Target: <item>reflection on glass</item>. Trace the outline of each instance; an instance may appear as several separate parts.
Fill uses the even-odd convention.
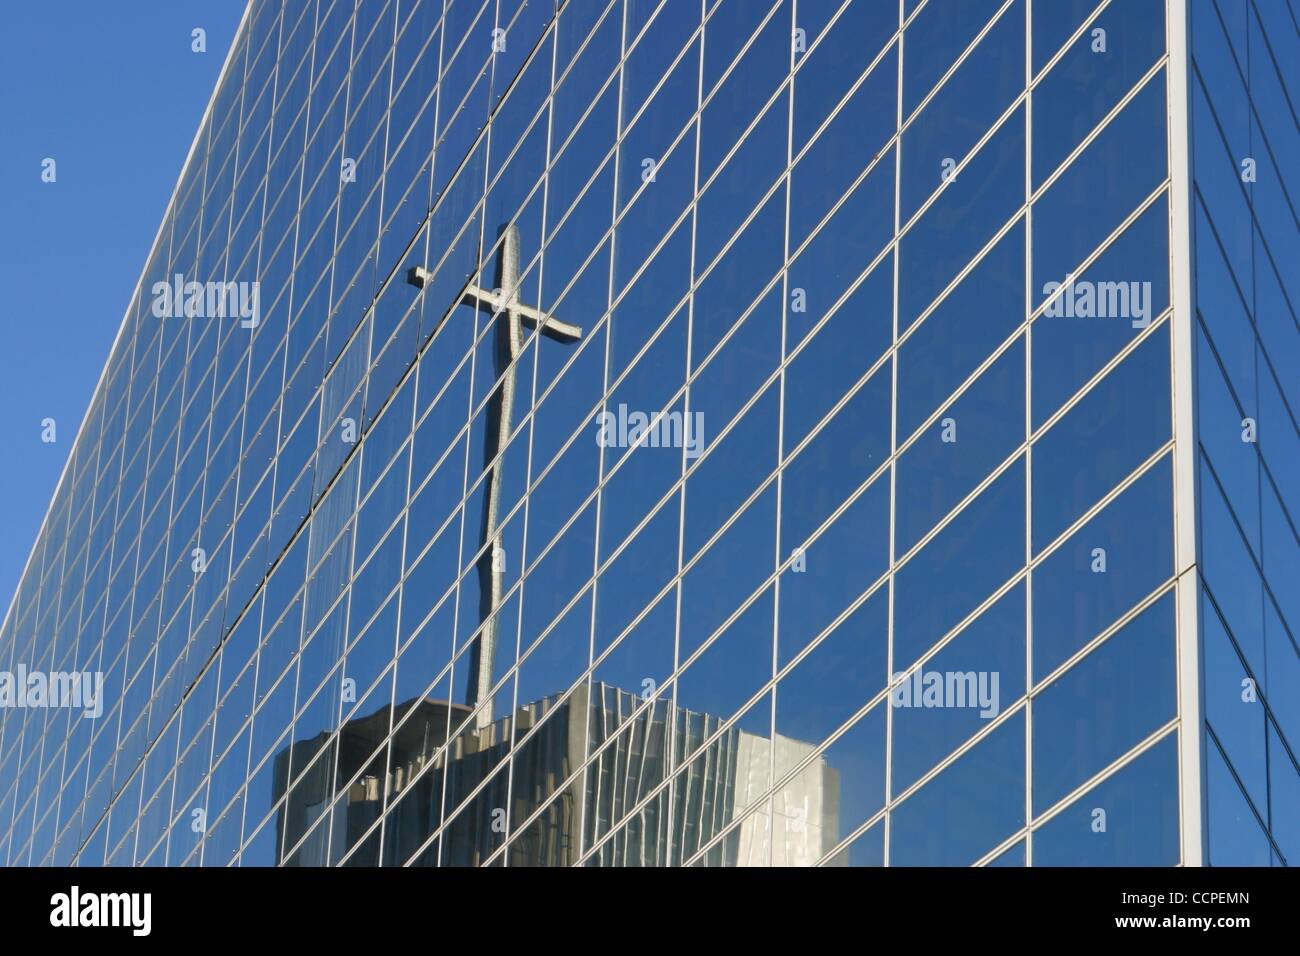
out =
[[[337,735],[323,733],[294,745],[313,763],[284,799],[291,749],[276,754],[273,800],[279,804],[276,827],[282,863],[305,867],[346,860],[347,865],[483,865],[503,844],[507,831],[520,835],[510,843],[508,861],[511,866],[571,865],[584,858],[588,865],[647,866],[684,863],[706,849],[708,865],[767,865],[775,852],[777,864],[812,865],[838,844],[840,773],[807,741],[752,732],[743,720],[724,729],[720,718],[597,683],[523,706],[485,726],[474,726],[469,707],[424,697],[348,722]],[[780,791],[774,822],[763,811],[742,817],[768,789],[772,759],[780,766],[803,767]],[[669,782],[672,761],[695,755]],[[447,745],[448,727],[458,723],[466,728]],[[583,769],[588,747],[595,756]],[[660,795],[671,793],[671,811]],[[507,775],[505,759],[514,743]]]

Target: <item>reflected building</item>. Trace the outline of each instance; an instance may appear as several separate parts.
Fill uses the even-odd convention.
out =
[[[838,842],[838,776],[811,744],[784,737],[774,741],[724,725],[718,718],[669,708],[661,699],[647,700],[598,682],[561,700],[558,696],[531,703],[488,725],[470,727],[448,747],[448,733],[471,716],[470,707],[425,699],[407,701],[280,751],[275,760],[278,844],[292,852],[281,863],[302,866],[324,865],[330,859],[329,842],[368,846],[349,860],[350,865],[375,865],[382,846],[382,865],[477,866],[490,861],[515,866],[563,866],[578,863],[582,841],[630,817],[617,839],[604,844],[597,865],[658,866],[690,859],[707,846],[710,865],[765,866],[772,857],[788,865],[810,865],[830,856]],[[773,821],[749,819],[728,828],[761,794],[775,745],[789,761],[812,759],[802,787],[788,793]],[[698,751],[707,740],[710,757],[679,784],[683,792],[672,833],[653,796],[666,785],[669,753]],[[444,834],[434,839],[446,805],[457,806],[483,785],[474,813],[461,814]],[[514,743],[521,752],[508,779],[486,773]],[[328,826],[314,825],[328,809],[340,781],[348,781],[345,799],[336,803]],[[295,759],[314,768],[296,780],[291,797],[283,799]],[[512,842],[507,855],[498,852],[513,819],[528,837]],[[584,760],[588,738],[600,752],[590,764]],[[387,748],[387,762],[374,758],[375,750]],[[842,854],[826,860],[831,865],[842,862]]]
[[[1300,505],[1300,197],[1284,173],[1299,169],[1300,39],[1292,0],[251,0],[1,630],[0,670],[102,672],[104,715],[0,706],[0,863],[98,865],[1285,865],[1300,859]],[[163,308],[180,282],[204,291],[203,315]],[[207,310],[228,289],[257,312]]]

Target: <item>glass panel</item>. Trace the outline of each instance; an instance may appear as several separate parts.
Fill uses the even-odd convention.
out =
[[[1024,825],[1025,739],[1023,712],[1008,719],[909,797],[892,813],[890,837],[890,864],[902,866],[919,865],[970,865]]]
[[[1033,699],[1034,771],[1034,812],[1042,813],[1176,715],[1173,598],[1168,594],[1087,654]]]
[[[1178,825],[1179,820],[1177,734],[1171,734],[1073,802],[1033,832],[1033,864],[1039,866],[1172,866],[1180,861]]]

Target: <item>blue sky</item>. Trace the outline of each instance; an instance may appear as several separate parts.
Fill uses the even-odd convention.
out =
[[[57,0],[7,6],[5,31],[0,32],[0,128],[5,132],[0,157],[0,286],[4,291],[0,320],[0,445],[5,451],[0,480],[0,607],[7,608],[101,371],[243,11],[239,0],[133,0],[123,3]],[[41,421],[48,417],[56,421],[56,442],[41,442]],[[206,30],[207,52],[192,52],[192,29]],[[41,182],[42,160],[56,160],[56,182]]]

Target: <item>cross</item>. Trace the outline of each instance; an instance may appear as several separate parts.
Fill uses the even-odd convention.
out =
[[[497,324],[496,372],[502,379],[496,399],[494,420],[489,419],[489,429],[496,432],[495,451],[489,451],[491,471],[485,508],[479,573],[486,599],[479,600],[483,629],[472,654],[467,704],[473,707],[484,704],[477,712],[476,727],[484,728],[492,722],[492,708],[487,696],[491,688],[504,576],[497,522],[504,451],[511,435],[517,361],[522,348],[524,322],[555,340],[570,342],[581,338],[582,329],[519,301],[520,231],[513,222],[502,229],[503,239],[497,263],[498,290],[487,290],[470,280],[456,299],[456,304],[465,304],[506,320]],[[416,266],[408,274],[409,283],[423,288],[433,276],[426,268]]]

